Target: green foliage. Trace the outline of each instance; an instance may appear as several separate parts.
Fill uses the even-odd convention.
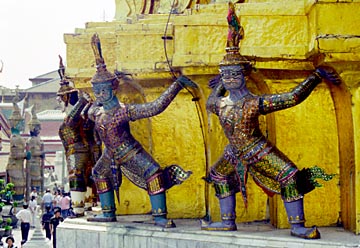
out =
[[[11,218],[7,218],[5,222],[4,219],[0,218],[0,228],[4,228],[5,232],[6,231],[12,230],[12,225],[11,227],[12,221],[12,219]]]
[[[2,200],[0,204],[1,207],[4,206],[3,201],[10,202],[11,202],[12,198],[12,197],[15,193],[14,188],[14,184],[12,183],[5,183],[5,180],[1,179],[0,180],[0,196]]]
[[[11,191],[14,187],[14,184],[12,183],[7,183],[5,187],[5,188],[7,191]]]

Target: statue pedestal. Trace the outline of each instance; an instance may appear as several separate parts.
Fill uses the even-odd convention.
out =
[[[165,229],[155,226],[151,216],[148,215],[117,216],[117,222],[109,223],[86,222],[86,218],[67,219],[57,227],[57,247],[77,248],[78,247],[124,247],[139,248],[137,247],[158,248],[191,248],[195,247],[200,248],[212,248],[225,247],[229,248],[250,247],[345,247],[354,247],[359,245],[359,237],[341,228],[333,227],[319,227],[323,239],[317,240],[305,240],[290,236],[290,229],[276,229],[269,224],[264,222],[238,223],[238,231],[230,232],[213,232],[200,230],[199,221],[195,219],[178,219],[174,220],[178,228],[169,229]]]

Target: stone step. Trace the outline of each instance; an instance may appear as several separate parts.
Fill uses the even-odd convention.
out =
[[[85,218],[71,219],[67,219],[57,227],[57,241],[58,247],[76,248],[77,247],[125,247],[138,248],[136,247],[159,248],[175,247],[184,248],[213,248],[224,247],[228,248],[243,247],[292,247],[315,248],[356,247],[360,247],[360,237],[339,227],[319,227],[322,237],[320,240],[306,240],[290,236],[290,229],[277,229],[266,222],[238,223],[238,230],[230,232],[213,232],[200,230],[199,221],[194,219],[178,219],[174,220],[178,228],[169,229],[165,229],[155,226],[151,216],[149,215],[134,215],[132,216],[121,216],[116,219],[119,221],[112,223],[101,223],[87,222]],[[73,239],[73,243],[68,241]]]

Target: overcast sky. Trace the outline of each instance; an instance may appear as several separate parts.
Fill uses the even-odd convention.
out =
[[[4,64],[3,70],[0,74],[0,85],[14,89],[16,84],[22,89],[31,87],[31,83],[28,79],[38,76],[57,69],[59,61],[58,54],[61,54],[66,62],[65,46],[63,36],[64,33],[74,33],[75,28],[84,28],[86,22],[97,21],[111,21],[115,15],[115,0],[63,0],[59,1],[49,0],[0,0],[0,59]]]

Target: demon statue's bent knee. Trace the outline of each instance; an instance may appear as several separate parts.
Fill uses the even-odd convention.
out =
[[[327,174],[319,167],[313,167],[299,171],[294,163],[272,144],[262,133],[259,126],[259,116],[294,106],[300,103],[307,98],[315,87],[324,79],[336,84],[340,83],[340,78],[332,68],[326,67],[319,67],[305,80],[289,92],[271,95],[254,95],[247,89],[245,77],[251,73],[252,65],[248,60],[239,53],[239,43],[234,32],[242,30],[234,11],[231,3],[228,17],[230,33],[227,38],[232,40],[227,43],[226,54],[220,65],[220,76],[210,81],[209,86],[213,89],[207,101],[207,110],[217,115],[229,143],[226,147],[222,156],[212,167],[206,179],[214,184],[216,195],[219,199],[222,222],[211,223],[202,219],[202,230],[218,230],[227,231],[236,230],[235,194],[240,191],[246,204],[247,197],[246,190],[246,179],[249,172],[255,181],[268,195],[281,194],[291,226],[291,235],[309,239],[320,238],[320,234],[316,227],[304,228],[303,196],[315,187],[317,177],[328,181],[333,177]]]
[[[115,212],[114,190],[116,191],[119,200],[119,190],[122,175],[126,176],[131,182],[148,192],[156,225],[164,227],[175,227],[174,221],[167,219],[167,212],[165,190],[176,184],[180,184],[190,176],[191,172],[185,172],[182,168],[177,165],[172,165],[162,170],[159,165],[152,157],[132,135],[130,131],[130,121],[133,121],[154,116],[163,112],[183,87],[187,86],[192,87],[197,87],[192,81],[183,76],[173,82],[161,96],[153,102],[141,104],[125,104],[120,102],[115,94],[119,84],[118,78],[107,70],[104,60],[101,53],[100,41],[97,35],[92,36],[92,45],[96,60],[97,70],[91,81],[94,95],[98,104],[89,111],[89,117],[95,121],[95,128],[105,146],[104,152],[94,168],[93,173],[101,203],[103,214],[87,219],[90,221],[116,221]]]

